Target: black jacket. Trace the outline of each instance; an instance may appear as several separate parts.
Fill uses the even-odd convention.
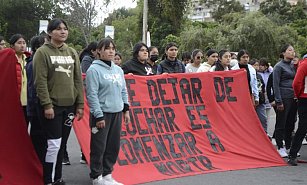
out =
[[[124,74],[133,73],[131,74],[145,76],[149,75],[153,75],[152,67],[147,63],[144,63],[144,64],[140,62],[136,59],[132,59],[127,61],[122,65],[122,68],[124,72]]]

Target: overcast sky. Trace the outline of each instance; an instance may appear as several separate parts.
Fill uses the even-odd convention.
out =
[[[123,7],[128,8],[135,8],[137,4],[136,1],[137,0],[132,1],[134,0],[111,0],[111,2],[106,9],[104,6],[102,11],[98,11],[98,16],[96,21],[94,21],[98,24],[102,23],[105,17],[106,18],[110,12],[111,14],[115,8],[116,9]]]

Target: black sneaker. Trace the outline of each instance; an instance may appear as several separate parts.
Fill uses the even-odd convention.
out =
[[[62,162],[63,165],[70,165],[70,163],[69,158],[64,158]]]
[[[297,159],[295,158],[289,158],[288,160],[288,164],[292,166],[297,166],[298,164],[297,163]]]
[[[66,185],[66,183],[62,180],[64,179],[60,179],[58,180],[51,185]]]

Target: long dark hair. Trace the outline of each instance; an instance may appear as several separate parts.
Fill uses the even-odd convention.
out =
[[[30,46],[33,53],[35,53],[38,48],[44,44],[46,36],[45,38],[45,35],[41,35],[37,36],[32,37],[31,41],[30,39]]]
[[[248,54],[246,55],[250,56],[249,52],[247,50],[243,49],[242,49],[238,52],[237,57],[238,62],[240,62],[240,59],[244,54]]]
[[[140,42],[136,44],[135,45],[133,49],[133,54],[132,52],[133,56],[133,59],[137,59],[138,58],[138,54],[140,50],[143,46],[149,51],[149,49],[147,45],[144,43]]]
[[[92,54],[92,52],[90,51],[95,50],[97,49],[97,45],[98,45],[96,41],[89,43],[89,45],[81,51],[80,55],[79,59],[80,57],[80,60],[81,62],[84,57],[85,56],[87,55],[93,57]]]
[[[101,40],[98,44],[96,49],[99,50],[100,50],[104,47],[105,48],[110,47],[110,44],[112,44],[115,50],[116,48],[116,46],[113,40],[109,38],[105,38]],[[99,52],[98,55],[100,55]]]
[[[293,45],[290,44],[286,44],[282,46],[280,50],[280,58],[283,59],[284,59],[284,57],[283,53],[286,52],[287,49],[291,46]]]
[[[54,18],[56,19],[51,20],[48,25],[47,28],[47,32],[50,33],[54,30],[58,28],[61,23],[63,23],[68,30],[68,28],[67,23],[62,19],[58,18]],[[48,38],[51,39],[51,38],[48,34]]]
[[[219,51],[218,56],[218,60],[215,65],[216,66],[215,71],[224,71],[225,69],[223,65],[222,64],[221,60],[223,56],[226,52],[229,52],[229,50],[223,49]],[[230,71],[230,66],[228,66],[228,67]]]
[[[10,38],[9,42],[10,46],[13,46],[20,38],[24,38],[22,39],[26,40],[24,36],[21,34],[15,34]]]

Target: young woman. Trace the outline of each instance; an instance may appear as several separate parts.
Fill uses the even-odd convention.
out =
[[[119,66],[121,66],[122,60],[122,55],[118,52],[116,52],[115,55],[114,59],[114,63]]]
[[[206,54],[206,56],[207,62],[205,62],[202,64],[200,66],[197,71],[198,72],[208,72],[213,65],[217,62],[218,58],[218,52],[216,50],[210,49],[209,49]]]
[[[133,51],[133,57],[132,59],[125,62],[122,66],[122,68],[125,74],[130,74],[146,76],[147,75],[153,75],[152,69],[150,65],[147,63],[149,50],[146,44],[142,43],[138,43],[134,46]]]
[[[259,93],[259,103],[257,107],[256,105],[256,112],[264,130],[267,134],[267,119],[265,107],[265,84],[263,79],[261,75],[259,73],[258,75],[259,67],[259,62],[257,59],[253,59],[249,61],[249,64],[253,66],[257,73],[256,75],[257,79],[257,85]]]
[[[96,50],[97,46],[97,42],[92,42],[80,53],[80,57],[82,73],[86,73],[86,72],[91,64],[92,64],[93,60],[97,57],[97,52]]]
[[[191,65],[187,65],[185,69],[186,73],[193,73],[197,72],[197,71],[199,68],[204,57],[203,55],[203,51],[199,49],[195,49],[192,53],[192,57],[193,63],[192,61]]]
[[[95,60],[86,73],[86,93],[92,119],[90,123],[91,128],[90,161],[90,167],[91,171],[90,176],[93,180],[93,185],[102,185],[106,184],[121,185],[121,184],[113,179],[112,175],[113,167],[117,159],[120,147],[120,138],[122,118],[124,112],[124,119],[125,123],[130,123],[128,97],[123,70],[118,66],[113,63],[115,52],[115,43],[110,39],[107,38],[100,41],[97,48],[99,57],[99,60]]]
[[[47,149],[44,164],[43,163],[44,180],[45,184],[60,185],[65,184],[62,179],[62,171],[63,149],[67,142],[75,115],[79,121],[83,116],[83,108],[84,104],[83,95],[83,88],[79,58],[75,50],[67,46],[65,42],[68,36],[68,28],[66,22],[61,19],[54,19],[49,22],[47,29],[49,41],[47,42],[36,51],[33,61],[34,73],[34,81],[38,97],[43,110],[41,111],[42,115],[42,126],[47,138]]]
[[[26,50],[27,45],[26,44],[25,38],[23,35],[19,34],[15,34],[10,38],[9,42],[10,46],[15,52],[17,59],[16,67],[18,87],[18,91],[20,95],[20,99],[24,114],[27,125],[28,125],[29,121],[29,119],[27,115],[27,109],[26,111],[27,103],[27,84],[26,65],[26,58],[31,55]]]
[[[231,55],[229,51],[227,50],[222,50],[220,51],[219,51],[218,55],[218,59],[216,63],[211,67],[209,71],[211,72],[216,71],[226,71],[230,70],[230,66],[228,65],[230,65]]]
[[[295,56],[294,48],[290,44],[286,44],[286,45],[282,47],[280,57],[283,59],[277,63],[274,67],[273,74],[273,87],[275,95],[275,100],[277,111],[276,115],[275,134],[276,143],[277,145],[279,154],[283,157],[287,157],[288,155],[286,150],[291,147],[292,136],[292,132],[293,132],[296,119],[297,111],[297,105],[292,86],[295,75],[295,69],[292,61]],[[283,145],[283,141],[285,141],[285,148]]]
[[[247,76],[249,91],[251,95],[251,99],[254,106],[256,107],[259,103],[259,93],[258,89],[257,82],[256,70],[249,64],[248,64],[250,59],[249,52],[246,50],[243,49],[239,51],[237,55],[238,63],[230,69],[245,69],[247,72]]]
[[[42,128],[41,125],[40,113],[38,108],[39,106],[39,99],[38,101],[36,90],[34,86],[33,71],[33,57],[37,49],[43,45],[45,41],[45,36],[43,35],[39,35],[41,36],[36,36],[32,38],[30,42],[32,54],[31,56],[27,58],[26,70],[27,76],[27,113],[29,120],[31,124],[30,130],[30,134],[34,148],[42,164],[44,163],[45,153],[44,149],[46,146],[46,141],[44,133]]]
[[[178,49],[178,47],[176,43],[170,42],[172,43],[168,43],[165,48],[165,53],[163,57],[162,56],[163,61],[159,64],[157,70],[157,74],[176,73],[185,73],[185,66],[182,62],[177,59]]]
[[[159,56],[159,52],[157,47],[153,46],[150,46],[152,47],[149,47],[149,56],[148,63],[152,68],[153,74],[156,74],[157,72],[157,66],[156,61],[158,60]]]

